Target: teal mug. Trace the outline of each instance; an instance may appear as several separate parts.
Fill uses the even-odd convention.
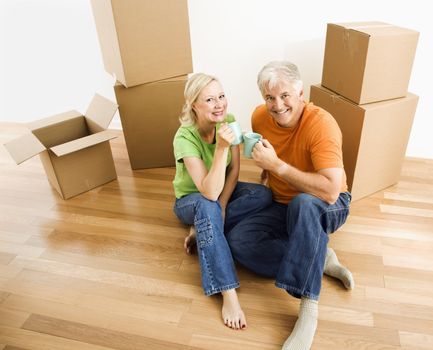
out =
[[[244,156],[248,158],[252,158],[252,151],[256,143],[262,139],[262,135],[252,132],[247,132],[249,133],[245,133],[243,137],[244,141]]]

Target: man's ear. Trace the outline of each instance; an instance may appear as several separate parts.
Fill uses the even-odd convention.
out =
[[[304,89],[302,88],[299,94],[299,97],[302,98],[304,97]]]

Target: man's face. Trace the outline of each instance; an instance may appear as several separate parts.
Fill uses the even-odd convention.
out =
[[[278,124],[283,127],[292,127],[296,126],[303,111],[305,104],[303,98],[303,90],[298,91],[289,83],[282,81],[272,88],[266,87],[264,93],[264,97],[268,111]]]

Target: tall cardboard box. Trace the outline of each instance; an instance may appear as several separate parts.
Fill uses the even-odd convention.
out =
[[[17,164],[19,164],[32,157],[39,154],[49,181],[63,199],[67,199],[111,181],[117,178],[109,141],[117,136],[114,132],[107,129],[117,109],[117,105],[105,98],[96,94],[91,102],[85,115],[73,110],[27,124],[31,132],[5,144],[6,148]]]
[[[187,0],[91,0],[92,7],[104,63],[105,70],[111,74],[126,87],[130,87],[145,83],[188,74],[193,71],[190,38]]]
[[[180,125],[179,118],[184,102],[184,90],[187,79],[187,75],[182,77],[174,78],[127,88],[118,82],[114,88],[119,108],[119,112],[129,157],[132,169],[139,169],[155,167],[167,167],[175,165],[173,150],[173,138]]]
[[[352,193],[352,199],[356,200],[388,187],[398,182],[418,100],[418,96],[410,93],[405,97],[374,103],[359,105],[319,85],[311,86],[310,99],[314,104],[323,108],[333,115],[339,125],[343,135],[343,160],[347,177],[349,189]]]
[[[359,104],[363,104],[406,96],[419,35],[416,31],[399,27],[381,22],[355,22],[353,23],[328,24],[327,29],[322,79],[322,85],[339,94]]]

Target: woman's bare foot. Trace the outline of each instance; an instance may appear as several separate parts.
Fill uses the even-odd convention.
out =
[[[190,228],[189,235],[185,238],[184,243],[184,248],[187,254],[193,254],[194,250],[196,246],[196,231],[194,226],[191,226]]]
[[[222,317],[225,325],[233,329],[245,329],[247,326],[246,319],[238,300],[237,294],[235,289],[231,289],[226,291],[221,292],[223,298]]]

